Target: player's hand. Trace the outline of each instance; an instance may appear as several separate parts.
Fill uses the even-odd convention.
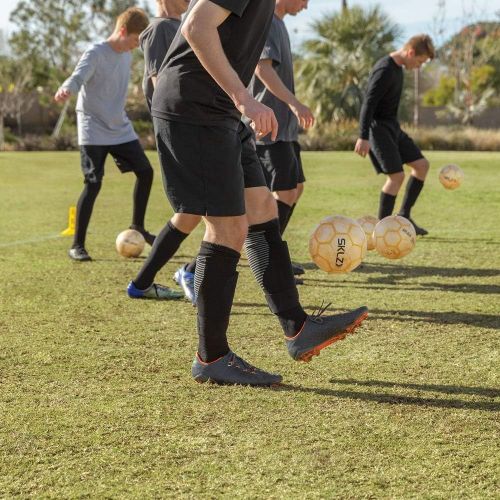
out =
[[[259,102],[249,95],[247,99],[239,105],[237,107],[241,113],[251,120],[250,125],[254,131],[257,139],[259,139],[271,133],[271,140],[275,142],[278,131],[278,124],[274,113],[271,108],[268,107]]]
[[[54,97],[54,99],[57,103],[61,103],[64,102],[70,98],[71,94],[69,90],[61,88],[59,88]]]
[[[356,153],[364,158],[368,154],[370,150],[370,146],[369,141],[364,139],[358,138],[354,150]]]
[[[308,107],[304,105],[299,102],[289,106],[291,110],[297,118],[299,122],[300,127],[304,129],[308,129],[314,125],[315,119],[311,111]]]

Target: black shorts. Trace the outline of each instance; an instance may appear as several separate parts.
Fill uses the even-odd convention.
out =
[[[143,149],[138,140],[134,140],[129,142],[115,145],[80,145],[81,163],[81,167],[84,177],[85,183],[97,183],[101,182],[104,175],[104,166],[107,155],[111,154],[117,166],[122,173],[131,172],[138,172],[143,170],[152,169],[151,165],[145,154]]]
[[[252,133],[242,122],[237,131],[225,127],[196,125],[162,119],[154,116],[153,120],[165,191],[171,205],[176,213],[185,213],[214,216],[239,216],[245,214],[244,188],[267,186],[256,154]]]
[[[391,174],[403,171],[403,165],[423,158],[423,154],[410,137],[401,129],[397,123],[381,121],[374,121],[370,127],[370,137],[369,135],[370,149],[369,156],[377,173]]]
[[[257,154],[262,166],[268,187],[273,192],[295,189],[297,184],[305,182],[300,153],[300,146],[297,141],[291,142],[279,141],[269,145],[257,145]]]

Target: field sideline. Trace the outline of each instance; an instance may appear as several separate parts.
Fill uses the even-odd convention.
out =
[[[329,348],[309,364],[298,364],[288,357],[277,321],[271,316],[243,258],[229,335],[233,350],[258,366],[283,374],[285,386],[273,390],[197,385],[190,378],[190,366],[196,346],[195,310],[186,302],[131,301],[124,290],[144,259],[124,260],[115,253],[114,238],[129,225],[134,175],[121,175],[109,160],[103,186],[90,224],[87,247],[95,263],[74,263],[66,255],[71,238],[57,236],[66,226],[68,205],[75,204],[81,189],[78,152],[60,153],[0,153],[0,497],[93,498],[499,498],[500,346],[500,206],[499,175],[500,153],[430,152],[431,174],[413,215],[431,234],[418,240],[414,251],[402,261],[388,261],[370,252],[362,268],[346,275],[329,276],[310,265],[307,246],[309,232],[324,215],[341,214],[356,217],[376,212],[380,183],[369,164],[352,153],[305,152],[306,191],[285,234],[294,260],[306,264],[305,284],[300,289],[302,302],[309,312],[326,300],[332,312],[367,304],[371,315],[357,334]],[[148,229],[159,231],[171,213],[163,192],[156,153],[150,152],[156,175],[147,218]],[[170,286],[173,271],[196,253],[202,233],[199,228],[157,279]],[[464,184],[456,191],[447,191],[437,182],[437,169],[446,163],[458,163],[466,173]]]

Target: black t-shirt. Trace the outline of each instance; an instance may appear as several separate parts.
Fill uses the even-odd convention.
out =
[[[365,139],[369,139],[369,129],[373,120],[383,120],[397,122],[398,109],[403,87],[403,69],[388,55],[380,59],[374,66],[370,74],[366,92],[360,115],[360,138]]]
[[[145,64],[143,83],[143,89],[149,109],[151,110],[152,97],[154,89],[151,77],[157,76],[169,48],[180,25],[181,21],[176,18],[154,18],[145,30],[140,34],[140,46],[144,54]]]
[[[229,97],[203,67],[179,29],[158,75],[157,86],[154,93],[152,107],[152,116],[199,125],[212,125],[225,126],[237,130],[241,116]],[[229,62],[245,86],[248,86],[264,46],[271,23],[275,4],[274,0],[209,0],[232,12],[218,28],[223,49]],[[188,13],[196,4],[198,0],[192,0]]]

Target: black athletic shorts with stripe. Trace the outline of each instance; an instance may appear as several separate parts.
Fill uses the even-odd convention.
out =
[[[81,167],[85,183],[100,183],[104,175],[104,166],[108,153],[112,156],[116,165],[122,173],[131,172],[136,172],[149,169],[153,169],[139,141],[136,140],[115,145],[80,145]]]
[[[423,154],[413,141],[400,127],[397,121],[374,120],[371,125],[369,138],[370,146],[370,151],[369,155],[373,165],[377,173],[391,174],[403,171],[403,165],[424,158]]]
[[[305,182],[305,180],[300,153],[300,146],[298,142],[279,141],[272,144],[266,145],[257,145],[256,150],[266,178],[267,185],[271,192],[292,190],[296,188],[297,184]]]
[[[214,216],[239,216],[245,214],[244,188],[267,186],[255,148],[255,142],[251,131],[242,121],[236,131],[225,127],[196,125],[153,117],[156,139],[162,170],[164,187],[170,203],[176,213],[184,213]]]

